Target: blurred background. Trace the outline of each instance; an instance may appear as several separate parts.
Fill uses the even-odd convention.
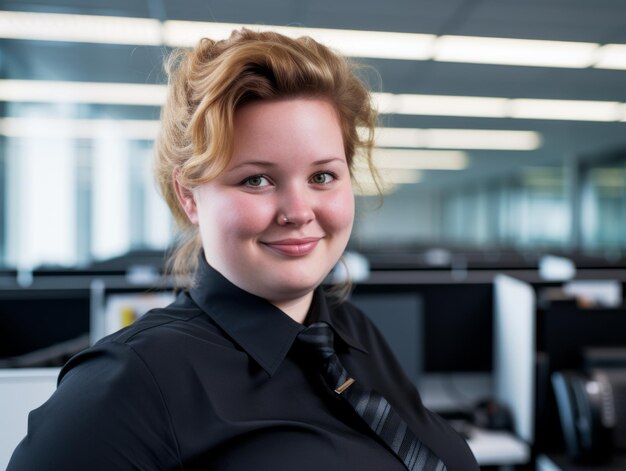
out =
[[[346,261],[357,283],[352,298],[382,330],[427,405],[451,420],[468,441],[482,466],[506,469],[626,469],[626,307],[622,295],[626,280],[626,8],[624,0],[263,0],[0,0],[0,415],[10,427],[0,427],[0,466],[26,432],[26,414],[54,392],[58,367],[74,353],[172,299],[170,282],[162,277],[164,255],[176,239],[176,229],[152,181],[151,158],[167,81],[161,64],[172,48],[193,46],[201,37],[224,38],[241,26],[314,37],[363,65],[359,72],[370,88],[380,114],[375,160],[385,181],[383,203],[365,177],[357,197],[357,218]],[[598,403],[612,408],[614,440],[606,440],[608,428],[598,422]],[[590,417],[577,418],[572,411],[571,387],[589,404]],[[606,463],[613,452],[621,456],[615,467],[575,468],[576,461]],[[578,443],[575,424],[591,424],[588,438]],[[610,384],[615,395],[603,402],[597,398]],[[602,367],[604,383],[589,374]],[[571,382],[561,371],[577,370]]]
[[[626,69],[626,4],[619,0],[468,0],[354,1],[235,0],[224,2],[181,0],[3,0],[0,7],[0,265],[28,270],[42,265],[81,266],[136,250],[167,248],[176,232],[151,180],[150,162],[165,80],[161,61],[173,47],[193,45],[202,35],[220,39],[240,25],[277,29],[292,35],[310,34],[366,65],[361,74],[373,90],[381,114],[377,158],[388,184],[383,206],[377,209],[377,197],[359,196],[360,211],[351,247],[366,252],[411,251],[442,247],[462,253],[492,253],[492,258],[514,253],[527,258],[546,250],[597,256],[616,262],[626,248]]]

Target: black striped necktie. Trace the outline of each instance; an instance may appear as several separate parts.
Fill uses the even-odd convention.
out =
[[[402,419],[391,407],[387,400],[375,391],[362,386],[349,376],[347,371],[340,362],[335,352],[333,344],[333,331],[326,322],[317,322],[308,326],[298,335],[298,339],[314,356],[320,365],[323,376],[329,386],[352,406],[357,413],[367,424],[402,461],[409,471],[446,471],[446,466],[433,452],[417,439]]]

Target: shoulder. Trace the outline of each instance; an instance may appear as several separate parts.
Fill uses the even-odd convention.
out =
[[[163,308],[151,310],[131,325],[100,340],[90,349],[86,353],[92,350],[100,351],[115,350],[122,350],[141,358],[151,364],[158,363],[168,357],[184,356],[188,349],[199,343],[204,347],[231,345],[224,333],[190,298],[186,293],[180,293],[175,302]]]
[[[131,325],[112,334],[100,340],[97,344],[104,344],[112,342],[130,344],[136,342],[138,338],[157,336],[166,336],[175,335],[190,329],[196,329],[204,323],[208,324],[208,319],[201,310],[189,297],[186,293],[180,293],[175,301],[166,307],[151,310]]]
[[[78,391],[92,387],[91,379],[95,377],[99,379],[105,378],[106,391],[127,390],[141,384],[145,391],[159,392],[167,378],[179,370],[179,366],[188,357],[196,356],[197,344],[210,353],[213,350],[231,344],[218,327],[196,305],[189,301],[183,292],[176,301],[167,307],[150,311],[130,326],[101,339],[93,346],[72,357],[62,369],[59,378],[59,389],[66,388]]]
[[[144,469],[175,468],[180,461],[178,443],[168,408],[160,386],[153,373],[142,358],[129,345],[112,341],[107,341],[86,350],[73,357],[60,372],[58,388],[43,405],[29,414],[27,435],[15,452],[9,469],[131,469],[135,465]]]

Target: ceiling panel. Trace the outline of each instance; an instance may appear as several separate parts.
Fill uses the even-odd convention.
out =
[[[541,39],[572,41],[584,41],[605,43],[614,41],[624,42],[626,32],[624,28],[624,16],[626,12],[626,3],[620,0],[526,0],[522,1],[512,0],[484,0],[469,2],[476,6],[470,10],[465,22],[456,30],[449,34]]]

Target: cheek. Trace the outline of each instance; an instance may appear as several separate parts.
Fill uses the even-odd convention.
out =
[[[354,197],[350,187],[349,191],[346,190],[336,194],[327,204],[326,219],[328,224],[338,231],[348,231],[348,236],[353,224],[355,208]]]
[[[274,213],[272,207],[260,198],[244,194],[231,197],[222,201],[214,209],[216,227],[220,230],[226,242],[231,241],[237,237],[250,237],[262,232],[271,224]]]

